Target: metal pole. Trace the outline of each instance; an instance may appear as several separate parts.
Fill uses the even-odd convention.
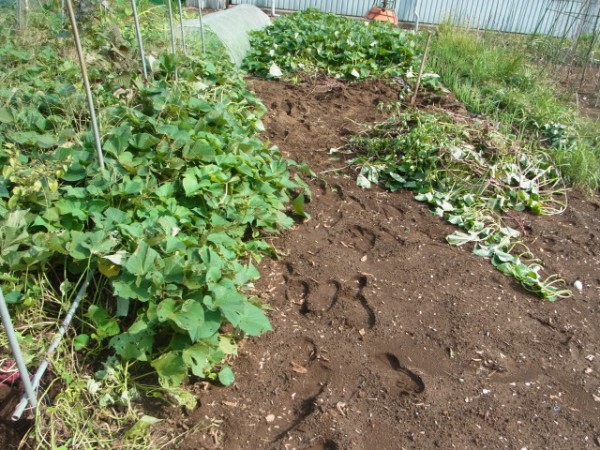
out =
[[[92,272],[89,272],[80,288],[59,329],[57,334],[46,352],[44,360],[38,368],[33,378],[32,386],[34,391],[38,389],[41,379],[49,365],[50,358],[58,347],[78,307],[80,302],[84,295],[92,276]],[[15,410],[12,416],[12,420],[15,421],[19,420],[24,411],[28,401],[28,397],[26,393],[22,398]]]
[[[415,32],[418,32],[419,30],[420,18],[419,0],[416,0],[414,10],[414,15],[416,19],[415,24]]]
[[[17,28],[20,32],[22,29],[22,0],[17,0],[17,6],[16,10],[17,20]]]
[[[171,41],[171,46],[172,54],[175,55],[176,51],[175,39],[173,21],[173,16],[172,11],[171,0],[166,0],[169,16],[170,35]],[[175,73],[174,74],[176,82],[178,80],[177,69],[175,69]]]
[[[185,56],[186,52],[186,46],[184,29],[183,25],[182,10],[182,5],[181,0],[178,0],[179,17],[180,31],[181,34],[182,46],[183,53]]]
[[[0,288],[0,313],[3,325],[6,332],[12,353],[18,368],[19,373],[25,389],[25,406],[28,401],[33,409],[37,406],[37,399],[34,388],[29,377],[29,373],[26,367],[21,351],[12,323],[5,299]]]
[[[83,80],[91,118],[93,132],[97,154],[99,165],[101,169],[105,168],[104,163],[104,159],[101,146],[99,131],[92,94],[88,77],[87,69],[79,35],[76,21],[71,0],[66,0],[66,4],[75,42]]]
[[[271,16],[273,17],[277,17],[278,15],[276,13],[276,1],[274,0],[272,0],[271,11]]]
[[[202,44],[202,48],[203,56],[206,52],[205,35],[204,30],[203,19],[202,6],[203,0],[199,0],[199,20],[201,36]]]
[[[136,0],[131,0],[133,16],[134,18],[135,27],[138,44],[142,65],[142,71],[144,79],[148,80],[148,75],[146,65],[143,43],[139,22],[136,5]]]

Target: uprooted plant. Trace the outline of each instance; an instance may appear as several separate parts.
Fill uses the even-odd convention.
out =
[[[504,217],[508,210],[527,211],[537,214],[556,214],[562,212],[566,205],[565,189],[558,171],[540,151],[533,152],[520,146],[513,137],[500,133],[493,122],[442,112],[411,111],[394,113],[388,120],[371,128],[351,140],[346,148],[356,155],[351,162],[358,167],[357,184],[367,189],[375,182],[393,191],[404,188],[415,192],[417,200],[429,203],[435,215],[461,228],[446,238],[451,245],[473,244],[473,253],[489,259],[498,270],[517,279],[525,289],[551,301],[571,295],[563,281],[555,275],[544,278],[541,266],[522,241],[522,232],[508,226]]]

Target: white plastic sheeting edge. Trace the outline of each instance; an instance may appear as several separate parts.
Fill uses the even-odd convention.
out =
[[[236,7],[203,16],[203,24],[219,38],[228,52],[232,61],[239,67],[250,48],[248,33],[253,30],[262,29],[270,24],[270,18],[262,10],[255,6],[249,5],[240,5]],[[198,19],[191,19],[183,22],[183,26],[186,33],[195,32],[200,32],[200,27]]]

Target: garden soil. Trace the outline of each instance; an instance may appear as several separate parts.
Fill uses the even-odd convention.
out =
[[[367,191],[356,186],[354,173],[337,150],[364,125],[385,119],[376,105],[398,99],[399,85],[371,81],[353,84],[319,78],[293,85],[275,81],[248,80],[269,110],[265,122],[267,138],[290,158],[308,164],[318,176],[309,183],[314,194],[306,209],[312,217],[271,241],[282,257],[263,260],[255,291],[269,306],[273,332],[243,342],[233,363],[237,382],[227,388],[205,383],[196,383],[200,407],[191,414],[175,408],[149,412],[166,419],[152,431],[178,443],[165,448],[196,449],[298,449],[325,450],[469,448],[506,449],[600,449],[600,200],[569,191],[569,207],[561,216],[539,217],[516,212],[506,219],[509,225],[522,230],[530,249],[541,258],[549,273],[558,273],[571,285],[579,279],[584,287],[570,298],[552,303],[538,299],[465,248],[450,247],[444,239],[455,228],[432,215],[427,205],[415,201],[411,192],[390,193],[376,188]],[[451,97],[420,98],[422,108],[445,108],[460,120],[475,120]],[[0,432],[0,443],[9,436]]]
[[[365,124],[384,120],[376,105],[398,99],[398,88],[378,81],[351,85],[324,79],[292,85],[281,82],[254,80],[250,84],[269,109],[265,122],[267,138],[290,158],[307,163],[319,176],[310,183],[314,195],[306,210],[312,218],[272,241],[282,255],[279,260],[265,260],[261,266],[262,277],[255,290],[272,308],[271,319],[274,331],[244,343],[234,364],[237,381],[231,388],[210,387],[200,395],[201,407],[188,418],[188,424],[198,424],[184,439],[181,449],[407,449],[411,448],[568,449],[600,448],[600,199],[588,199],[576,192],[569,192],[569,209],[560,216],[542,217],[520,214],[507,218],[511,226],[524,230],[529,247],[541,258],[550,273],[558,273],[570,284],[580,279],[584,287],[571,298],[552,303],[536,298],[467,249],[448,246],[444,238],[455,228],[432,215],[426,205],[415,201],[410,191],[393,193],[357,188],[352,169],[342,169],[346,163],[329,150],[340,147]],[[470,120],[460,104],[448,97],[421,99],[422,107],[445,109]]]

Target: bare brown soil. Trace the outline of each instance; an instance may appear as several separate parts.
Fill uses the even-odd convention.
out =
[[[410,192],[389,193],[379,189],[363,190],[356,186],[351,168],[338,171],[346,162],[333,159],[328,150],[339,147],[364,124],[385,119],[375,105],[399,98],[397,86],[374,81],[350,85],[327,79],[295,85],[252,79],[251,84],[270,111],[265,122],[268,138],[291,158],[308,163],[319,177],[310,182],[314,197],[306,208],[313,217],[273,241],[283,256],[278,260],[265,260],[261,266],[262,277],[255,290],[273,309],[270,317],[275,331],[243,343],[234,364],[237,380],[231,388],[197,385],[201,407],[190,414],[175,408],[151,413],[168,419],[154,431],[182,439],[174,449],[427,449],[431,448],[548,449],[600,449],[600,201],[572,191],[568,210],[562,216],[538,217],[522,214],[513,216],[535,254],[542,257],[549,273],[559,273],[570,284],[580,279],[585,287],[572,298],[551,303],[539,300],[466,249],[451,247],[444,240],[455,228],[432,215],[426,205],[416,202]],[[443,107],[465,115],[464,108],[450,98],[427,98],[423,107]],[[0,435],[0,443],[8,445],[9,437]]]
[[[582,279],[585,288],[570,299],[552,303],[538,300],[496,270],[485,260],[444,242],[453,227],[436,218],[408,192],[391,193],[357,188],[348,171],[330,172],[345,163],[330,159],[328,149],[341,146],[349,135],[360,130],[359,124],[382,120],[374,105],[397,97],[397,89],[376,81],[351,86],[328,80],[294,86],[283,83],[254,80],[251,84],[270,110],[266,122],[268,138],[293,159],[307,162],[320,176],[311,183],[314,195],[307,209],[313,218],[275,241],[283,256],[279,261],[266,261],[262,267],[263,278],[256,289],[272,307],[273,332],[244,344],[234,365],[238,376],[234,388],[210,388],[201,395],[202,407],[188,420],[203,422],[213,419],[209,434],[204,429],[188,433],[181,448],[272,449],[531,448],[598,448],[600,444],[600,203],[571,192],[569,210],[562,216],[549,217],[518,216],[532,249],[543,258],[550,272],[560,273],[569,283]],[[446,107],[461,110],[450,102]]]

